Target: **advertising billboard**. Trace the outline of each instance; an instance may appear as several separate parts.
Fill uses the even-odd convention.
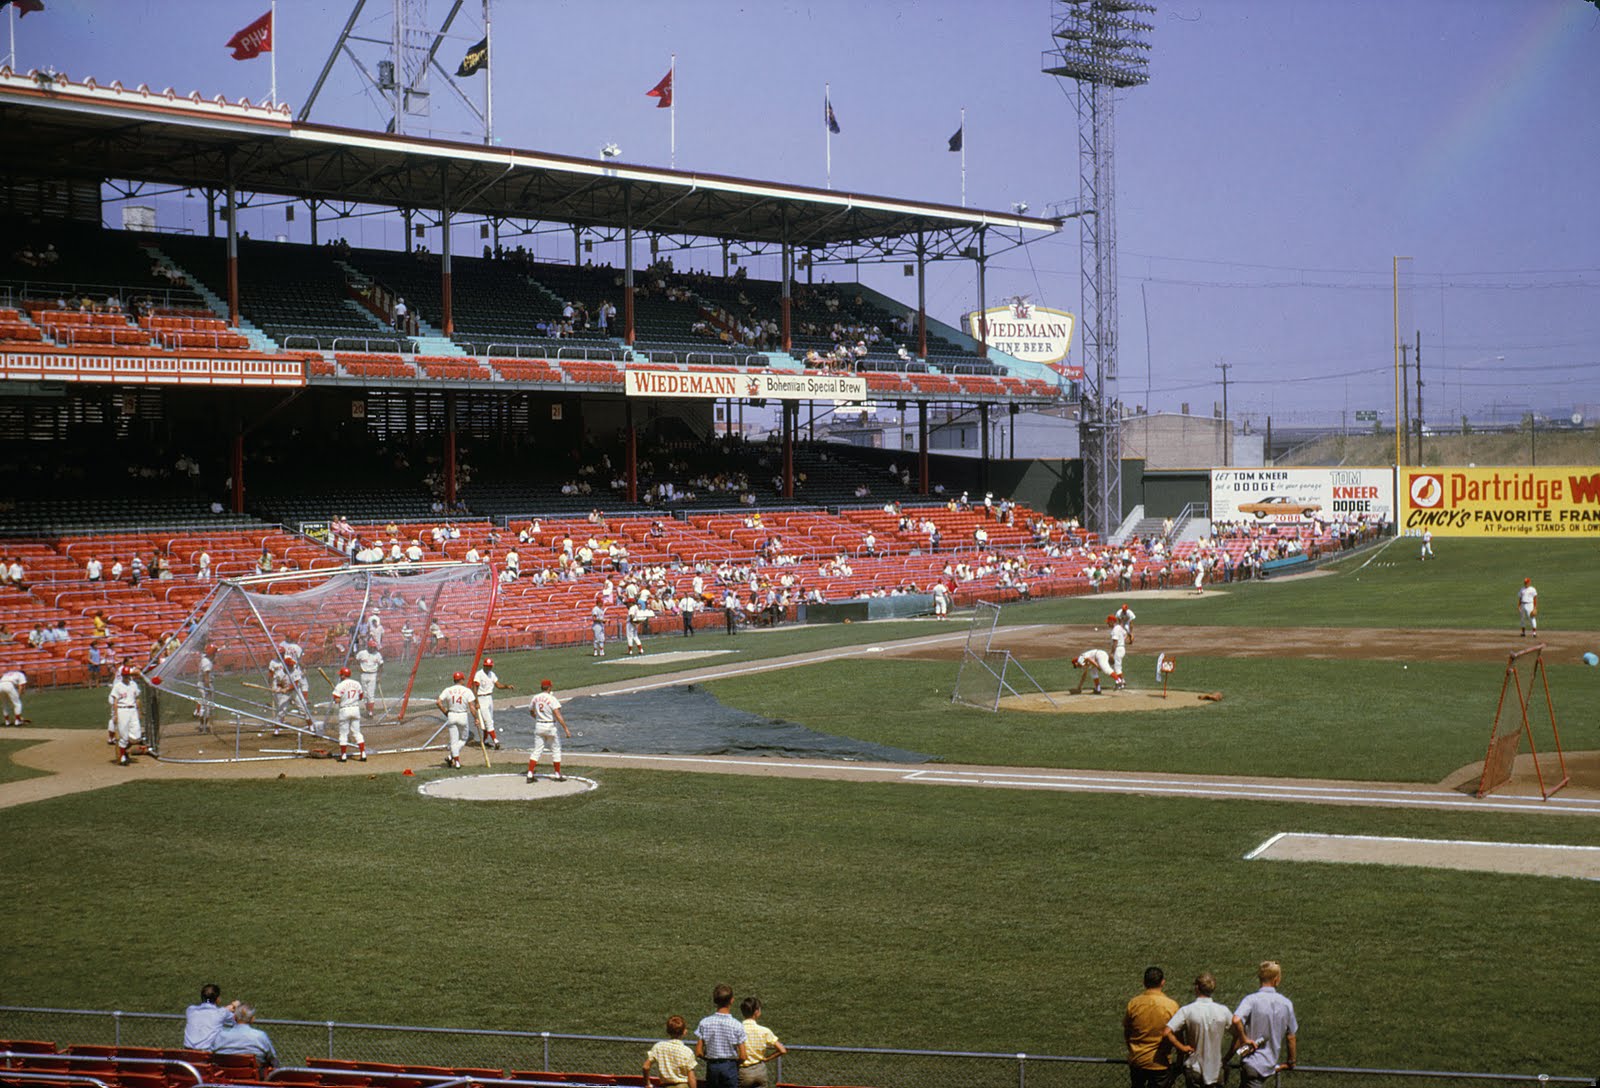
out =
[[[1600,467],[1589,467],[1408,468],[1401,469],[1402,531],[1415,536],[1427,530],[1438,536],[1514,537],[1600,535]]]
[[[1393,470],[1387,467],[1296,467],[1286,468],[1218,469],[1211,472],[1211,517],[1213,521],[1258,523],[1300,523],[1310,520],[1384,521],[1393,519],[1394,503]]]
[[[1065,361],[1070,349],[1076,318],[1070,313],[1018,299],[1005,305],[968,313],[965,318],[969,335],[983,340],[991,347],[1021,360],[1050,366],[1071,381],[1081,381],[1083,377],[1082,365],[1068,366]]]

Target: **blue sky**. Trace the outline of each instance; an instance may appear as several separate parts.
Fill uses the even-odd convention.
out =
[[[1149,84],[1118,97],[1117,138],[1121,393],[1125,402],[1206,411],[1220,395],[1218,362],[1231,363],[1230,412],[1259,424],[1337,423],[1342,412],[1392,406],[1391,259],[1412,257],[1411,327],[1422,334],[1429,420],[1600,410],[1600,123],[1600,11],[1586,0],[1224,0],[1157,5]],[[629,162],[668,164],[668,113],[644,96],[677,53],[677,160],[679,167],[816,185],[824,183],[823,83],[828,82],[842,131],[831,141],[834,188],[957,203],[960,157],[945,150],[965,106],[968,204],[1000,210],[1025,200],[1035,212],[1077,197],[1076,121],[1066,88],[1039,72],[1052,21],[1047,0],[811,1],[495,0],[495,135],[506,145],[588,156],[614,141]],[[266,0],[46,0],[47,10],[16,22],[18,66],[259,100],[268,90],[268,60],[234,62],[222,43],[266,9]],[[1062,235],[995,259],[987,287],[991,302],[1015,294],[1078,312],[1078,234],[1070,223]],[[296,107],[305,98],[352,5],[281,0],[277,36],[278,96]],[[340,62],[311,120],[376,128],[383,123],[348,64]],[[929,311],[952,324],[977,301],[971,267],[951,264],[930,272]],[[480,0],[468,0],[440,57],[451,67],[482,33]],[[306,230],[265,208],[240,217],[254,237]],[[911,301],[915,284],[895,266],[863,271],[866,282]],[[459,136],[470,119],[437,87],[436,133]],[[400,228],[371,220],[352,243],[399,246]],[[384,33],[391,2],[370,0],[361,26]],[[162,226],[178,225],[189,211],[177,197],[156,201]],[[571,246],[549,239],[541,255],[565,260]],[[776,279],[776,257],[752,269]],[[435,26],[450,4],[431,0]]]

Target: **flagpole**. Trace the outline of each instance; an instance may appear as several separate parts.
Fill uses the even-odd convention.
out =
[[[8,25],[8,32],[9,50],[6,64],[15,71],[16,67],[15,34],[15,6],[9,3],[6,8]]]
[[[485,135],[485,146],[493,146],[493,103],[492,90],[495,68],[493,64],[489,64],[486,74]],[[491,0],[483,0],[483,8],[486,49],[486,58],[492,57]]]
[[[831,141],[832,127],[829,123],[828,111],[831,107],[831,83],[825,81],[825,113],[824,118],[826,158],[826,188],[831,189]]]
[[[269,51],[270,55],[270,66],[271,78],[270,101],[273,107],[277,107],[276,82],[276,57],[277,47],[276,0],[272,0],[269,9],[269,25],[270,43],[272,47]]]
[[[961,117],[959,131],[962,137],[961,144],[961,206],[966,207],[966,149],[964,128],[965,116],[965,110],[962,106],[960,117]]]
[[[677,96],[678,90],[675,79],[675,53],[672,53],[669,64],[669,85],[671,89],[670,124],[670,150],[669,167],[675,170],[676,124],[675,126]]]

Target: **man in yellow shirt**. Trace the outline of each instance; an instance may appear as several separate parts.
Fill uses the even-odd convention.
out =
[[[1164,993],[1164,973],[1159,966],[1149,966],[1144,973],[1144,991],[1128,1002],[1123,1020],[1123,1033],[1128,1049],[1131,1088],[1163,1088],[1169,1076],[1169,1051],[1163,1040],[1166,1024],[1178,1010],[1178,1004]]]
[[[763,1009],[759,998],[751,995],[741,1001],[741,1011],[746,1037],[746,1059],[739,1068],[739,1088],[766,1088],[772,1081],[768,1074],[766,1063],[769,1059],[787,1054],[787,1050],[772,1031],[758,1023]]]
[[[694,1052],[681,1040],[687,1029],[686,1021],[678,1014],[668,1017],[666,1025],[669,1038],[656,1043],[648,1052],[643,1067],[644,1082],[647,1087],[652,1084],[651,1068],[654,1064],[658,1071],[654,1083],[662,1085],[685,1085],[689,1088],[698,1088],[695,1070],[696,1060]]]

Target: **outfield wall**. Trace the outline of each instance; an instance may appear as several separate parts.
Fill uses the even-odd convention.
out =
[[[1600,540],[1600,466],[1530,468],[1469,466],[1465,468],[1405,468],[1401,470],[1402,530],[1412,536],[1427,531],[1440,536],[1481,537],[1583,537]]]

